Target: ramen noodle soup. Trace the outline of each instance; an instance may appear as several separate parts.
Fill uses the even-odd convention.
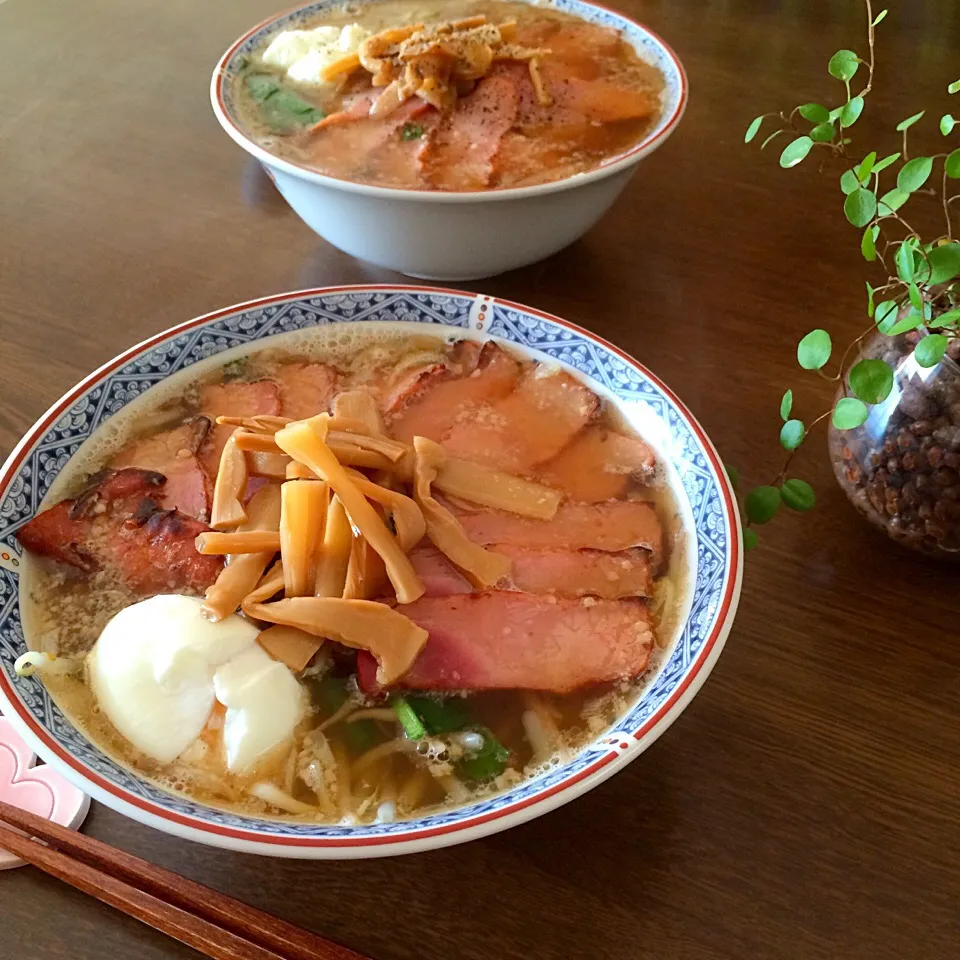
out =
[[[18,673],[38,673],[71,721],[118,760],[168,789],[243,813],[347,824],[402,819],[505,789],[564,760],[622,716],[653,673],[683,605],[683,538],[677,509],[652,449],[582,382],[560,368],[517,356],[497,343],[365,331],[313,331],[231,360],[159,386],[105,424],[61,475],[45,509],[17,533],[27,553],[21,599],[32,651],[18,660]]]
[[[490,0],[463,3],[450,0],[388,1],[333,9],[294,28],[275,32],[251,55],[233,81],[239,119],[248,137],[275,155],[322,174],[373,185],[420,190],[471,191],[546,183],[588,171],[635,146],[659,119],[663,75],[642,60],[618,32],[546,6]]]

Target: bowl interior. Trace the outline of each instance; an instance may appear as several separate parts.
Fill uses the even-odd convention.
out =
[[[318,856],[372,855],[452,842],[495,830],[552,808],[608,775],[651,743],[667,727],[708,673],[730,625],[739,587],[740,544],[734,504],[717,455],[700,428],[670,391],[624,353],[573,325],[525,307],[487,297],[430,288],[377,286],[337,288],[276,296],[227,309],[173,328],[127,351],[79,384],[37,422],[8,460],[0,474],[0,706],[43,757],[100,800],[152,825],[213,843],[262,852]],[[18,601],[20,558],[15,531],[35,514],[71,456],[116,413],[170,377],[197,375],[203,365],[224,363],[226,351],[249,349],[251,343],[316,327],[349,323],[374,323],[402,331],[432,326],[438,335],[499,338],[529,355],[568,366],[614,403],[625,418],[656,448],[680,504],[686,530],[690,588],[676,633],[639,699],[615,727],[584,747],[573,759],[509,790],[468,805],[410,821],[359,826],[309,824],[248,817],[198,804],[160,789],[112,760],[71,725],[37,679],[16,680],[12,664],[27,648]]]
[[[678,122],[685,106],[687,83],[683,68],[676,54],[651,30],[620,13],[582,0],[551,0],[539,4],[572,14],[584,20],[619,31],[625,40],[632,45],[641,59],[657,68],[665,78],[665,85],[661,95],[661,116],[638,144],[625,154],[607,159],[596,169],[575,178],[580,182],[612,167],[617,167],[632,158],[643,154]],[[212,94],[214,106],[232,137],[270,162],[324,182],[352,183],[323,175],[287,160],[281,160],[258,147],[248,138],[238,117],[233,80],[246,63],[247,58],[274,34],[283,30],[299,28],[305,21],[341,7],[343,0],[320,0],[262,22],[243,36],[226,52],[215,70]],[[561,180],[532,187],[484,191],[483,195],[511,193],[515,190],[552,192],[566,181]],[[384,191],[393,194],[413,193],[421,198],[424,191],[410,191],[362,185],[365,191]],[[363,5],[381,2],[381,0],[363,0]]]

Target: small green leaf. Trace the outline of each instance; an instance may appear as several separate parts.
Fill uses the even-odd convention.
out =
[[[934,284],[945,283],[960,275],[960,242],[955,241],[935,247],[927,254],[927,260],[931,273],[927,282]]]
[[[883,9],[874,19],[872,24],[874,27],[880,24],[886,17],[888,13],[888,9]]]
[[[873,172],[874,174],[878,174],[897,161],[900,157],[900,153],[898,152],[885,157],[874,165]]]
[[[809,134],[810,139],[816,142],[827,142],[832,141],[835,135],[835,128],[832,122],[827,122],[816,125],[812,128]]]
[[[868,317],[873,318],[875,311],[875,304],[874,299],[876,291],[868,281],[865,281],[868,295]],[[874,228],[867,228],[871,230]]]
[[[780,406],[780,413],[782,420],[786,421],[790,416],[793,403],[793,398],[792,389],[788,389],[783,395]]]
[[[857,227],[864,227],[872,220],[877,211],[877,198],[873,192],[862,187],[858,187],[855,191],[848,195],[844,203],[844,213],[850,223]]]
[[[247,89],[253,99],[259,102],[263,102],[276,93],[282,88],[280,84],[274,77],[264,74],[255,74],[247,77],[246,82]]]
[[[853,193],[861,184],[857,177],[856,173],[852,170],[847,170],[841,175],[840,182],[842,192],[846,195]]]
[[[889,334],[890,330],[897,321],[898,310],[898,306],[896,302],[892,300],[886,300],[877,305],[874,318],[879,332],[883,334]]]
[[[803,118],[812,123],[817,124],[827,122],[830,118],[830,113],[824,106],[814,103],[809,103],[798,107],[798,111]]]
[[[799,342],[797,352],[798,362],[802,368],[809,370],[816,370],[822,368],[829,360],[832,348],[832,343],[829,334],[824,329],[815,329],[803,337]]]
[[[814,490],[808,483],[797,478],[790,478],[783,483],[780,490],[781,498],[785,506],[795,511],[804,512],[808,511],[815,506],[816,499]]]
[[[832,122],[836,122],[839,118],[842,112],[843,106],[841,106],[830,110],[828,114],[828,119]]]
[[[844,430],[854,429],[864,423],[868,415],[868,408],[860,399],[845,397],[839,400],[833,412],[832,422],[837,429]]]
[[[316,123],[324,118],[324,113],[305,100],[274,77],[266,74],[253,74],[246,78],[247,90],[259,106],[260,117],[267,126],[279,133],[287,133],[299,127]]]
[[[841,49],[832,56],[828,64],[828,72],[835,78],[843,82],[849,81],[856,73],[858,69],[860,61],[855,52],[845,49]]]
[[[930,282],[931,270],[929,260],[929,255],[935,245],[928,243],[921,244],[917,241],[914,241],[915,257],[915,266],[914,281],[919,285],[924,285]]]
[[[864,159],[858,166],[854,168],[854,173],[859,182],[865,185],[868,180],[873,169],[878,155],[873,151],[867,155]]]
[[[927,326],[932,328],[941,327],[954,326],[960,323],[960,308],[955,308],[947,311],[937,317],[927,321]]]
[[[941,132],[943,136],[948,136],[956,125],[958,121],[951,114],[944,114],[941,118],[939,126]]]
[[[405,123],[402,128],[400,134],[401,141],[410,141],[422,138],[424,133],[424,129],[421,125],[412,123]]]
[[[792,141],[783,151],[780,158],[780,166],[786,169],[792,168],[798,164],[808,155],[813,144],[813,140],[808,136],[801,136]]]
[[[805,427],[802,421],[795,419],[789,419],[782,427],[780,433],[780,441],[783,448],[789,451],[795,450],[803,441],[805,434]]]
[[[895,127],[898,132],[904,132],[907,130],[917,122],[924,116],[925,111],[920,111],[920,112],[902,121]]]
[[[756,136],[760,128],[764,118],[763,116],[757,116],[750,124],[747,129],[744,139],[744,143],[750,143]]]
[[[774,486],[759,486],[750,491],[745,502],[746,513],[749,521],[755,524],[764,524],[770,521],[776,513],[780,503],[780,494],[778,488]]]
[[[758,544],[758,536],[754,530],[748,528],[743,530],[743,542],[745,551],[749,551],[755,549]]]
[[[902,207],[910,199],[910,194],[903,192],[896,188],[894,188],[881,197],[878,204],[878,211],[881,216],[886,216]]]
[[[912,305],[916,311],[922,315],[924,306],[923,299],[918,286],[915,282],[911,282],[908,289],[908,294]]]
[[[921,339],[917,344],[914,351],[914,356],[918,364],[922,367],[927,368],[935,366],[944,357],[949,340],[946,336],[939,334],[929,334]]]
[[[875,404],[883,402],[889,394],[893,386],[893,369],[885,362],[878,359],[862,359],[853,366],[850,372],[849,379],[851,388],[856,395],[867,404]]]
[[[898,248],[895,257],[895,262],[899,278],[907,284],[913,280],[915,273],[915,261],[913,248],[906,240]]]
[[[865,260],[869,262],[876,260],[877,255],[876,244],[876,240],[879,235],[879,228],[876,224],[867,227],[863,235],[861,243],[861,251]],[[872,296],[871,299],[871,313],[868,315],[872,316]]]
[[[740,481],[740,475],[738,469],[734,466],[730,464],[725,464],[724,466],[731,484],[735,490],[738,489]]]
[[[932,173],[933,161],[931,157],[918,157],[909,161],[900,169],[897,179],[897,188],[903,192],[911,193],[922,187]]]
[[[862,113],[864,106],[864,99],[860,96],[854,96],[843,108],[840,115],[840,122],[845,127],[850,127],[858,120]]]
[[[911,311],[902,319],[893,324],[888,332],[889,336],[896,336],[916,330],[924,323],[924,318],[918,313]]]
[[[960,80],[958,80],[953,82],[948,85],[947,90],[949,94],[955,94],[960,92]]]
[[[957,148],[949,154],[945,161],[945,171],[948,177],[955,179],[960,179],[960,148]]]

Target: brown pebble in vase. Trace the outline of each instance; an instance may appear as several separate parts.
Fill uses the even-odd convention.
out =
[[[893,539],[917,550],[952,559],[960,559],[960,365],[960,339],[949,342],[946,358],[932,369],[921,369],[911,355],[919,335],[893,339],[879,336],[865,347],[864,356],[885,359],[895,367],[895,388],[887,402],[871,408],[870,418],[862,427],[848,431],[830,430],[831,453],[839,483],[858,510]]]

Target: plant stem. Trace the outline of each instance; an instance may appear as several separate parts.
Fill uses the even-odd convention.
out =
[[[885,220],[894,219],[900,223],[906,228],[910,235],[919,239],[919,235],[917,231],[899,215],[898,211],[891,211],[891,213],[878,218],[875,222],[879,223]]]
[[[789,452],[776,479],[774,481],[773,486],[778,486],[784,482],[788,470],[799,448],[799,444],[794,450]],[[832,412],[832,408],[818,417],[804,430],[804,441],[813,428],[820,422],[829,416]]]
[[[952,224],[949,207],[949,201],[947,197],[948,178],[947,171],[947,165],[945,161],[942,180],[942,198],[943,208],[947,229],[947,236],[948,240],[953,240],[952,229]]]
[[[866,6],[868,26],[868,44],[869,52],[868,75],[867,83],[858,96],[865,97],[872,89],[872,82],[874,74],[875,58],[875,32],[874,19],[872,9],[872,0],[866,0]]]
[[[855,340],[848,344],[841,359],[837,376],[830,379],[842,380],[846,369],[847,359],[852,349],[857,346],[870,334],[877,328],[874,322],[864,331]]]

